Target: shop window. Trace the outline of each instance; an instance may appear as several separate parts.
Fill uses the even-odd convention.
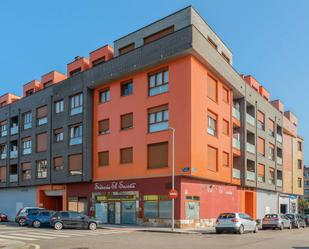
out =
[[[26,162],[28,163],[23,163],[21,164],[22,172],[22,179],[25,180],[30,180],[31,178],[31,170],[32,166],[30,162]]]
[[[169,73],[168,69],[164,69],[164,70],[154,73],[148,75],[148,82],[149,88],[148,92],[149,96],[152,96],[160,94],[168,91],[169,77]]]
[[[69,197],[68,200],[68,209],[69,211],[73,211],[87,215],[88,211],[88,201],[87,197]]]
[[[189,220],[199,220],[200,214],[200,198],[197,196],[186,196],[185,209],[186,215],[186,219]]]
[[[75,95],[70,97],[70,115],[75,115],[81,113],[82,113],[83,109],[83,94],[81,93]]]
[[[1,166],[0,169],[0,183],[5,183],[6,181],[6,166]]]
[[[54,169],[55,171],[59,171],[63,169],[63,157],[61,156],[57,157],[54,157]]]
[[[230,127],[229,126],[229,122],[223,119],[223,134],[228,136],[229,134]]]
[[[156,132],[158,131],[167,130],[169,126],[169,117],[168,106],[166,105],[162,105],[164,106],[155,107],[148,110],[148,131],[151,132]]]
[[[126,130],[132,128],[133,128],[133,113],[131,113],[127,114],[121,115],[121,130]]]
[[[99,163],[99,167],[106,166],[110,165],[109,164],[109,151],[102,151],[104,152],[100,152],[98,153]]]
[[[69,155],[69,171],[70,175],[82,175],[82,164],[83,166],[82,159],[82,154],[75,154],[73,155]]]
[[[208,169],[213,171],[217,171],[218,151],[219,150],[213,147],[209,146],[208,145],[207,157],[208,161],[207,162],[207,167]]]
[[[48,109],[47,105],[45,106],[44,106],[37,108],[37,126],[41,126],[42,125],[47,124]]]
[[[228,105],[229,101],[229,90],[227,88],[223,87],[222,90],[222,98],[223,102],[227,103]]]
[[[217,115],[210,111],[208,111],[208,125],[207,130],[208,134],[213,135],[211,136],[216,136],[217,134]]]
[[[120,149],[120,162],[121,164],[125,164],[132,163],[133,161],[133,147],[128,147],[130,148],[124,148]]]
[[[47,151],[47,133],[40,133],[42,134],[37,134],[36,137],[36,147],[37,145],[36,150],[38,152],[43,152]]]
[[[159,168],[168,167],[168,142],[162,142],[164,143],[148,144],[148,168],[151,169]]]
[[[209,98],[214,101],[217,102],[217,81],[209,75],[208,74],[207,81],[207,94],[208,98]]]
[[[99,92],[99,102],[102,103],[109,102],[110,100],[110,89],[108,88],[106,89],[105,89]]]
[[[40,160],[38,161],[37,162],[37,175],[36,173],[37,178],[41,179],[46,178],[47,178],[47,160]]]
[[[121,83],[121,96],[125,96],[132,95],[133,93],[133,82],[131,79],[130,81]]]
[[[99,121],[99,134],[102,135],[109,134],[110,132],[109,123],[109,119],[106,119]]]
[[[155,33],[148,36],[144,38],[144,45],[150,43],[166,36],[174,32],[174,26],[175,25],[171,26]]]
[[[157,218],[164,219],[170,219],[171,217],[171,208],[172,202],[166,196],[152,195],[144,195],[143,199],[144,201],[144,218],[149,219],[153,219]]]

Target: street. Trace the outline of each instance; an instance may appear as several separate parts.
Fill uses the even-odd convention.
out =
[[[212,233],[178,234],[154,232],[143,232],[132,229],[121,228],[109,229],[99,229],[95,231],[66,229],[61,231],[57,231],[47,228],[36,229],[25,227],[19,227],[7,225],[0,225],[0,249],[6,245],[12,245],[6,248],[30,248],[24,246],[29,245],[37,246],[32,248],[53,249],[113,249],[127,249],[146,248],[150,249],[158,248],[162,249],[179,248],[188,248],[193,249],[197,248],[220,249],[232,248],[269,249],[286,249],[290,248],[295,249],[309,249],[309,229],[298,229],[279,231],[271,230],[261,231],[257,234],[248,233],[243,235],[233,234],[225,234],[219,235]]]

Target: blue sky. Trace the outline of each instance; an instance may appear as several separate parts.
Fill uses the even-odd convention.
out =
[[[300,134],[309,141],[309,86],[308,82],[309,64],[309,0],[250,0],[194,0],[190,1],[182,0],[130,1],[74,0],[29,0],[25,1],[3,0],[0,4],[0,58],[1,62],[0,73],[1,94],[8,92],[21,94],[23,84],[35,79],[40,79],[41,75],[54,69],[66,73],[66,63],[71,62],[76,55],[87,56],[88,52],[106,44],[110,44],[118,38],[190,4],[192,4],[234,53],[234,67],[241,73],[254,75],[263,86],[270,90],[272,99],[280,98],[284,102],[286,110],[292,110],[298,117]],[[309,153],[309,146],[305,146],[306,155]],[[309,164],[307,156],[305,161]]]

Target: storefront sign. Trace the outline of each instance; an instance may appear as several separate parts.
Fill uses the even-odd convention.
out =
[[[114,181],[115,182],[107,183],[95,183],[94,186],[94,190],[104,191],[107,190],[127,190],[136,189],[136,186],[137,184],[133,182],[134,183],[129,183],[121,181],[118,182]]]

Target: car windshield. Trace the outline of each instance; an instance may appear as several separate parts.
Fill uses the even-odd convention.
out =
[[[276,214],[269,214],[265,215],[265,218],[278,218],[278,215]]]
[[[225,214],[220,214],[219,219],[230,219],[235,218],[235,213],[223,213]]]

